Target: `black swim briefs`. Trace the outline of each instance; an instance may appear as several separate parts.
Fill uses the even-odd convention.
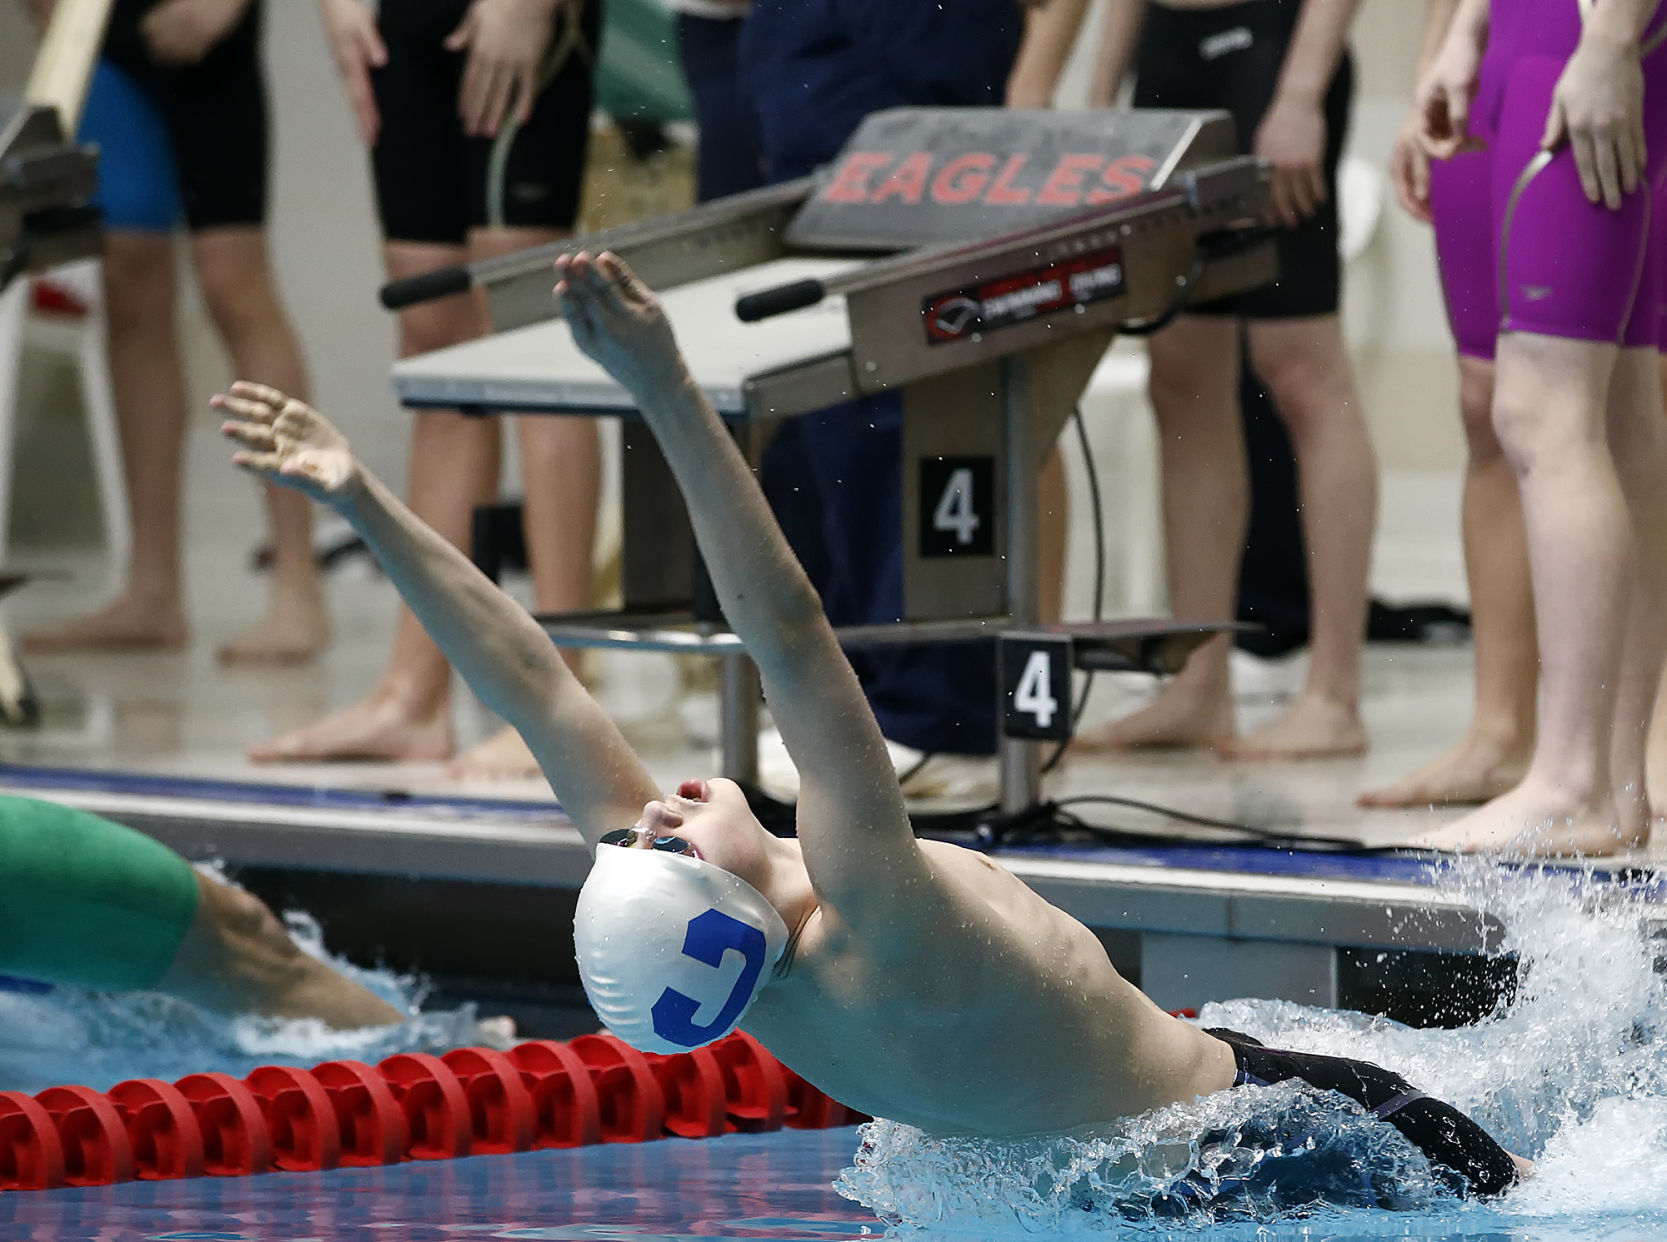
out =
[[[1518,1180],[1514,1159],[1481,1126],[1460,1111],[1413,1088],[1403,1077],[1376,1065],[1349,1059],[1267,1048],[1248,1035],[1224,1029],[1206,1029],[1209,1034],[1227,1043],[1233,1050],[1238,1072],[1236,1085],[1267,1085],[1297,1079],[1317,1088],[1338,1092],[1393,1126],[1429,1158],[1436,1173],[1457,1193],[1485,1197],[1501,1194]]]

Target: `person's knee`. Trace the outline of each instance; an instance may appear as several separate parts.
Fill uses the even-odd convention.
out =
[[[1515,333],[1503,339],[1495,376],[1492,416],[1493,429],[1508,461],[1519,478],[1531,473],[1577,466],[1595,455],[1609,453],[1601,403],[1599,377],[1605,373],[1595,348],[1586,343]]]
[[[1491,361],[1461,356],[1459,392],[1460,415],[1470,461],[1473,466],[1489,465],[1499,460],[1504,454],[1493,424],[1494,368]]]
[[[473,339],[481,334],[484,326],[474,302],[466,296],[456,296],[410,307],[399,314],[399,352],[403,358],[432,351]]]
[[[1318,320],[1252,324],[1248,333],[1250,361],[1257,376],[1267,388],[1283,420],[1295,436],[1316,418],[1333,418],[1354,400],[1354,388],[1349,361],[1333,317]]]
[[[198,280],[208,312],[217,329],[227,341],[237,341],[282,324],[282,317],[263,245],[213,248],[198,246],[196,254]]]
[[[107,321],[112,332],[160,331],[171,326],[174,312],[175,286],[172,248],[166,238],[146,236],[126,238],[113,235],[108,238],[101,264]]]
[[[1238,357],[1234,320],[1185,317],[1151,337],[1148,342],[1148,394],[1159,421],[1186,419],[1198,411],[1218,412],[1233,401],[1238,375]]]

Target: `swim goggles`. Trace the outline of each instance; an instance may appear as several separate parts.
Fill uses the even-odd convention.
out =
[[[676,835],[654,835],[649,841],[647,848],[696,858],[700,857],[698,850],[690,841]],[[625,848],[643,848],[642,843],[648,836],[645,830],[635,827],[611,830],[600,838],[600,844],[619,846]]]

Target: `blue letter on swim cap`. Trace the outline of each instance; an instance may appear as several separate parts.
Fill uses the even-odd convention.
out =
[[[708,1023],[697,1026],[692,1020],[701,1003],[669,986],[652,1007],[653,1030],[662,1038],[685,1047],[699,1047],[727,1033],[750,1001],[764,962],[767,946],[763,932],[716,909],[708,909],[688,923],[682,954],[715,968],[721,965],[725,951],[736,950],[746,958],[744,966],[720,1012]]]

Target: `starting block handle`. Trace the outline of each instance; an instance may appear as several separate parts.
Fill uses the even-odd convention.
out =
[[[822,301],[828,291],[824,282],[816,279],[804,279],[783,284],[770,289],[744,295],[737,299],[735,306],[736,317],[742,322],[753,323],[785,313],[815,305]]]
[[[385,309],[395,311],[433,300],[466,292],[473,286],[474,278],[471,268],[466,265],[454,265],[388,283],[380,289],[379,299]]]

